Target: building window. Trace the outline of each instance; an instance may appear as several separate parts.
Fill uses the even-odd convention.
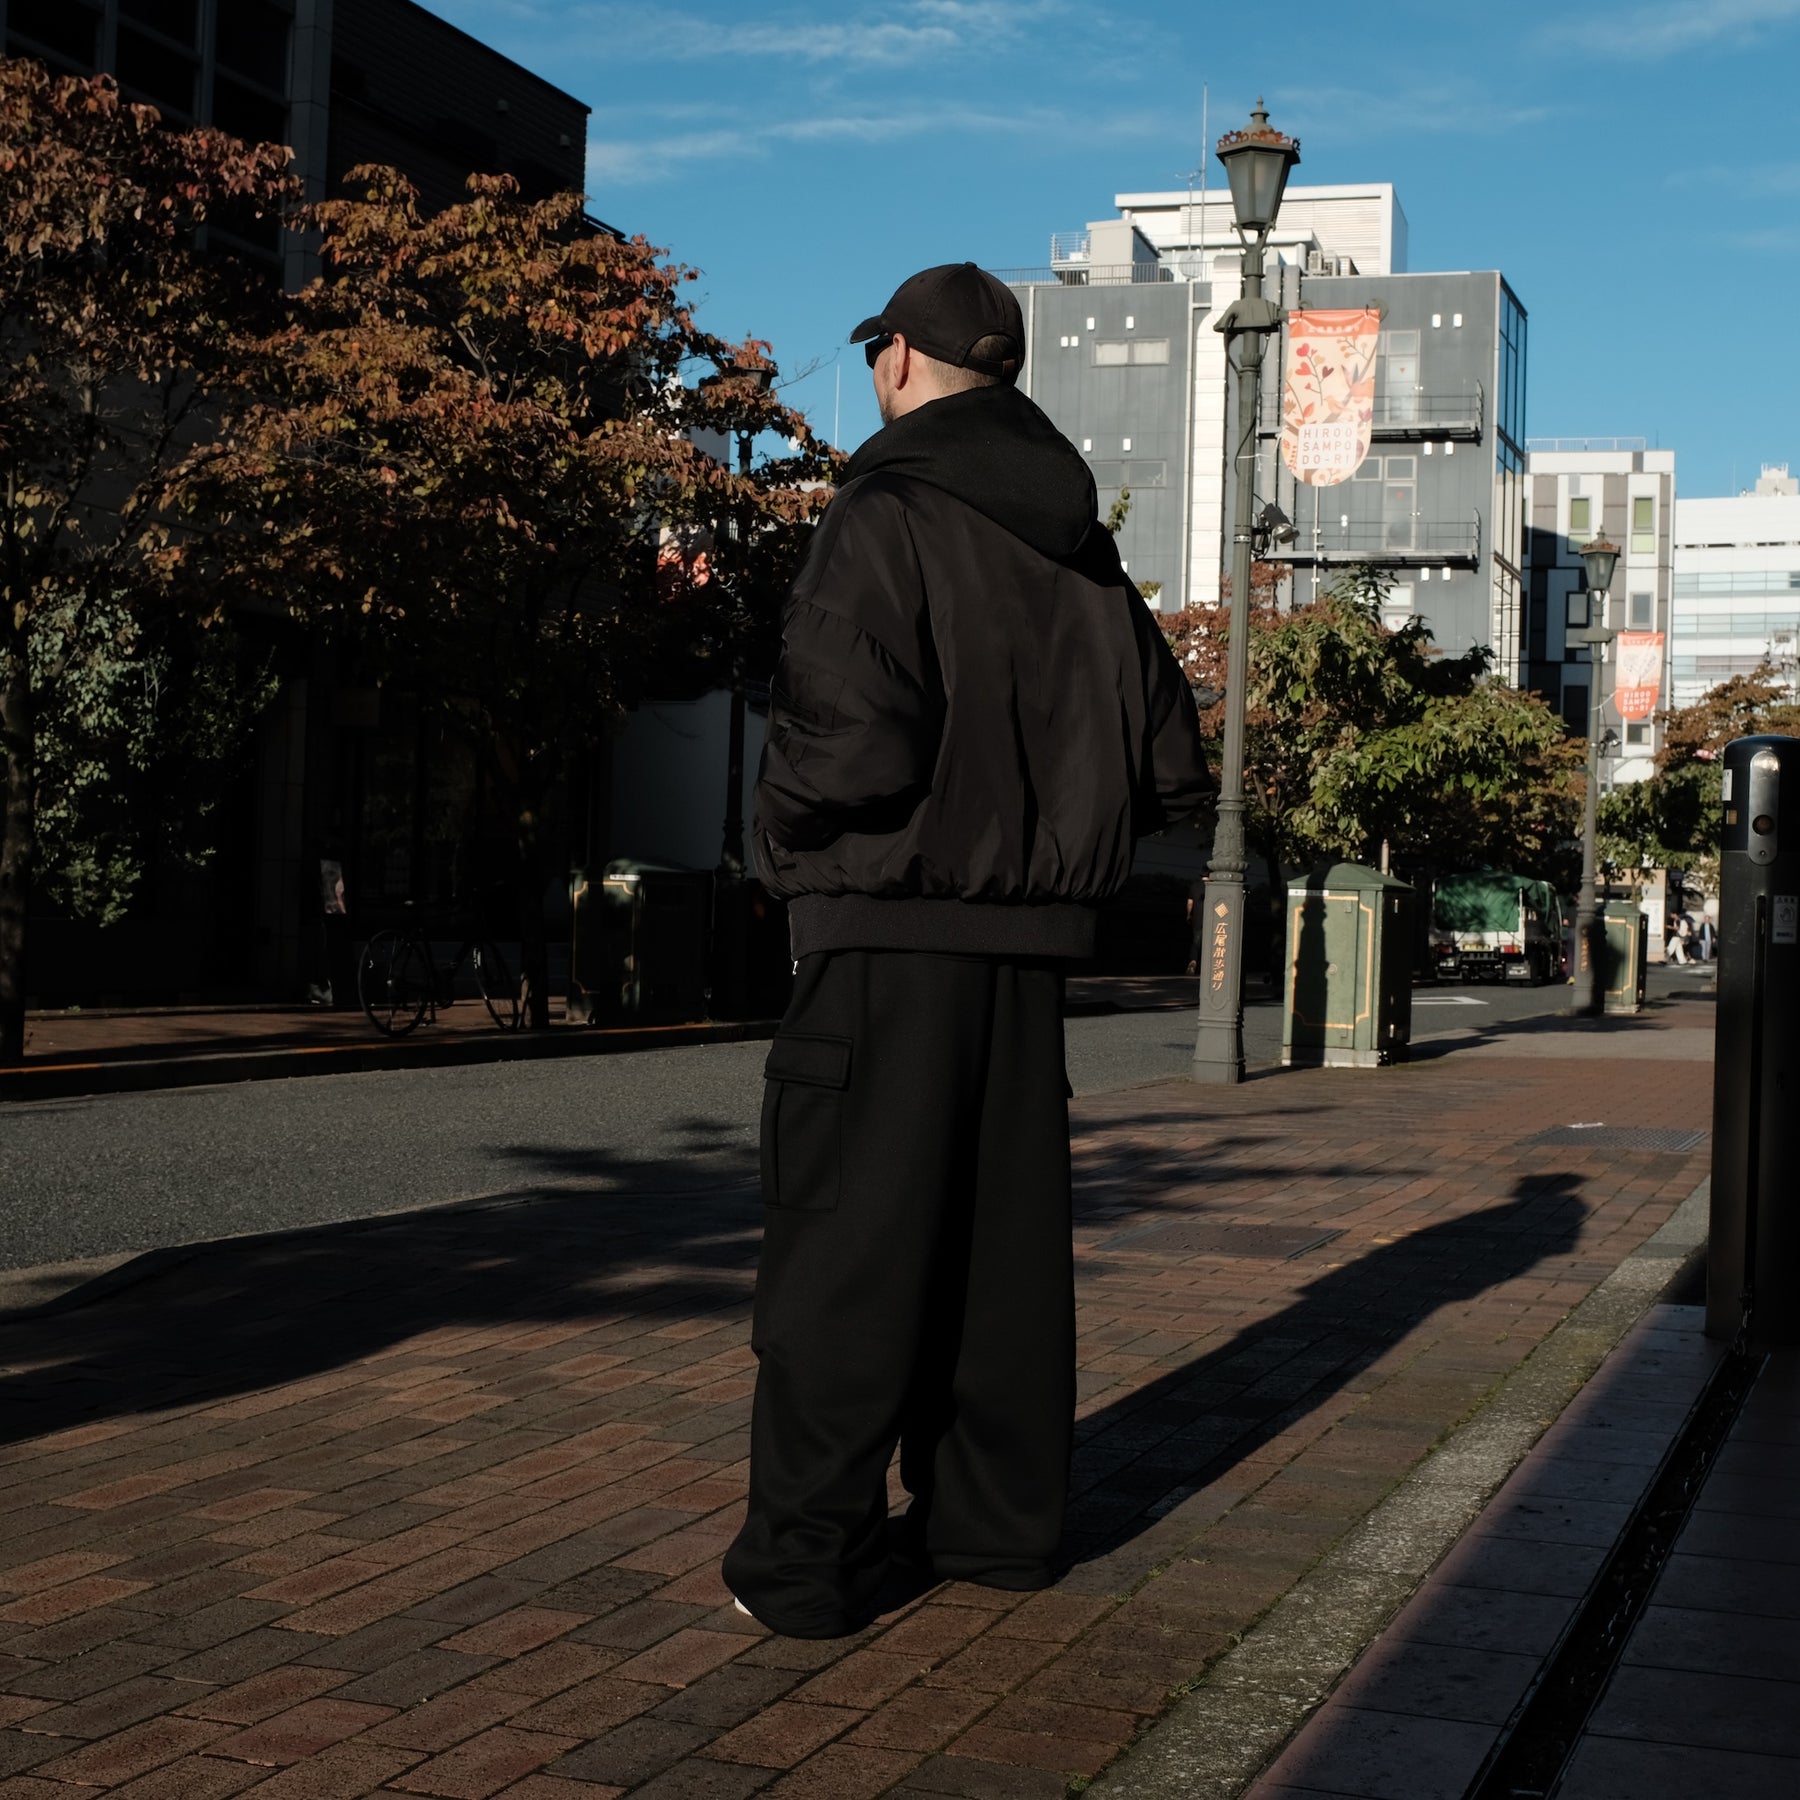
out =
[[[1646,723],[1627,723],[1625,729],[1625,742],[1629,745],[1642,746],[1650,743],[1650,726]]]
[[[285,93],[289,86],[288,37],[291,21],[286,10],[265,0],[234,0],[220,8],[216,45],[219,62],[267,89]]]
[[[137,20],[177,42],[190,47],[195,46],[198,8],[195,0],[120,0],[120,11],[123,16]]]
[[[1634,630],[1653,630],[1655,615],[1655,599],[1651,592],[1632,592],[1629,601],[1628,627]]]
[[[1120,367],[1130,365],[1168,365],[1169,359],[1170,339],[1159,338],[1093,339],[1094,367]]]
[[[1572,540],[1587,541],[1592,537],[1591,516],[1591,499],[1584,497],[1571,497],[1569,504],[1569,535]]]
[[[1566,624],[1571,627],[1586,629],[1590,622],[1589,613],[1589,591],[1585,589],[1576,589],[1568,593],[1566,603]]]
[[[1566,725],[1572,732],[1585,737],[1589,729],[1589,687],[1586,683],[1578,685],[1565,684],[1563,691],[1563,717]]]
[[[1418,419],[1420,390],[1420,331],[1383,331],[1378,338],[1378,392],[1376,421],[1391,424],[1413,423]]]
[[[198,66],[195,57],[146,34],[121,25],[118,33],[116,59],[119,85],[133,95],[142,97],[163,110],[178,113],[185,119],[193,117]]]
[[[1166,461],[1135,460],[1125,464],[1123,470],[1124,483],[1132,489],[1162,487],[1166,485]]]
[[[99,9],[84,3],[77,4],[70,0],[12,0],[7,19],[11,34],[19,34],[83,67],[84,71],[92,68],[98,56]]]
[[[1630,552],[1634,555],[1655,554],[1655,499],[1651,496],[1637,496],[1632,500],[1632,524],[1630,544]]]

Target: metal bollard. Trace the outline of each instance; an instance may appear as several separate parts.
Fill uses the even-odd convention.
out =
[[[1724,754],[1712,1169],[1706,1327],[1707,1335],[1764,1348],[1800,1343],[1800,1123],[1800,737],[1752,736],[1731,743]]]

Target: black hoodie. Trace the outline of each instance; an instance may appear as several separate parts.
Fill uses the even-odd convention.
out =
[[[850,947],[1073,958],[1092,954],[1096,909],[1129,875],[1133,838],[1186,816],[1210,793],[1193,700],[1154,620],[1122,570],[1112,536],[1098,523],[1092,473],[1031,400],[1009,387],[983,387],[936,400],[888,425],[859,450],[823,519],[789,600],[756,801],[754,856],[766,886],[789,899],[794,955]]]

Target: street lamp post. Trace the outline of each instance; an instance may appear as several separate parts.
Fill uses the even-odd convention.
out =
[[[730,683],[725,804],[720,861],[715,871],[711,1009],[716,1016],[738,1016],[746,1006],[748,979],[746,938],[748,926],[743,806],[746,723],[746,701],[743,677],[733,654]],[[755,416],[735,428],[738,475],[746,477],[751,473],[755,428]],[[751,381],[759,393],[768,393],[777,373],[771,365],[729,371],[731,378]],[[748,524],[740,510],[729,521],[742,557],[747,550]],[[703,387],[725,378],[721,375],[703,378]]]
[[[1597,870],[1597,808],[1599,784],[1599,762],[1604,701],[1601,677],[1606,646],[1615,634],[1606,624],[1608,594],[1619,554],[1618,547],[1602,538],[1590,542],[1581,550],[1591,596],[1588,629],[1573,636],[1590,647],[1590,694],[1582,848],[1582,873],[1576,917],[1573,989],[1570,1011],[1574,1016],[1590,1016],[1601,1012],[1605,996],[1597,972],[1603,946],[1602,925],[1596,888]]]
[[[1251,571],[1257,530],[1255,504],[1258,405],[1265,339],[1280,326],[1280,308],[1263,295],[1264,254],[1291,168],[1299,161],[1299,141],[1272,129],[1260,98],[1247,127],[1222,136],[1216,150],[1228,174],[1236,228],[1243,248],[1243,291],[1214,326],[1237,348],[1236,483],[1231,559],[1225,699],[1226,716],[1214,845],[1205,886],[1205,927],[1199,973],[1199,1013],[1192,1071],[1195,1081],[1230,1085],[1244,1080],[1242,980],[1245,907],[1244,756]]]

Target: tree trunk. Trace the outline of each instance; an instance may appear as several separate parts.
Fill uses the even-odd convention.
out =
[[[0,697],[0,753],[4,759],[4,791],[0,798],[0,1062],[19,1063],[24,1058],[27,932],[28,910],[35,849],[34,792],[35,734],[29,668],[22,643],[9,659],[9,673]]]
[[[540,807],[522,801],[517,811],[517,851],[518,903],[522,972],[526,986],[527,1024],[533,1031],[548,1028],[549,1016],[547,937],[543,903],[545,880],[539,834]]]

